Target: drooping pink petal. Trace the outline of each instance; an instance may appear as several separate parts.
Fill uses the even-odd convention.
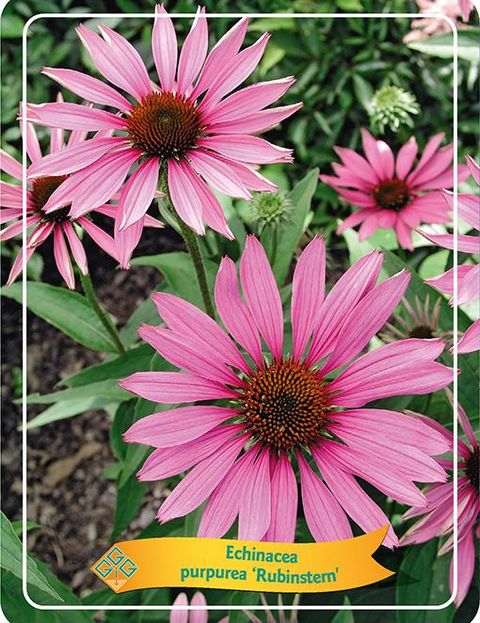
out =
[[[27,170],[27,175],[29,179],[46,176],[54,176],[68,174],[78,171],[95,162],[107,152],[124,144],[124,139],[119,137],[113,138],[93,138],[65,148],[60,152],[52,153],[47,155],[40,160],[35,161]]]
[[[186,172],[186,166],[181,161],[177,163],[175,160],[170,158],[168,161],[168,184],[172,202],[179,215],[185,223],[191,227],[197,234],[204,235],[205,231],[202,219],[202,204],[196,190]]]
[[[163,404],[189,402],[236,397],[236,393],[223,385],[188,373],[166,372],[138,372],[118,382],[122,388],[151,401]]]
[[[144,324],[139,328],[138,332],[143,341],[147,342],[160,353],[162,357],[177,367],[212,381],[226,384],[239,385],[239,378],[217,357],[212,357],[210,352],[197,351],[188,336],[183,336],[168,329]]]
[[[254,167],[254,165],[248,165],[244,164],[218,156],[218,158],[228,166],[232,173],[236,174],[246,188],[249,190],[273,192],[277,190],[278,186],[259,173]]]
[[[453,288],[455,270],[453,268],[436,277],[424,281],[439,291],[452,296],[454,292],[454,286]],[[461,265],[457,267],[458,284],[468,275],[472,268],[472,265]]]
[[[413,252],[412,234],[412,230],[401,218],[397,218],[394,227],[397,238],[400,246]]]
[[[418,146],[414,137],[411,137],[400,149],[397,155],[396,164],[396,174],[398,178],[403,179],[407,176],[411,169],[414,161],[418,152]]]
[[[457,240],[457,245],[458,251],[467,253],[476,254],[480,253],[480,236],[464,235],[458,235]],[[420,230],[421,235],[428,239],[434,244],[441,247],[453,250],[455,237],[453,234],[431,234]]]
[[[467,165],[472,176],[478,185],[480,185],[480,167],[473,158],[469,155],[467,155],[466,158]]]
[[[2,208],[9,208],[16,211],[15,216],[21,217],[23,213],[23,194],[21,186],[15,186],[6,182],[0,181],[0,204]],[[31,211],[31,203],[29,199],[29,189],[27,189],[27,211]],[[5,212],[2,209],[2,214]]]
[[[423,340],[419,339],[407,339],[387,344],[362,356],[349,366],[329,386],[333,392],[338,392],[333,399],[334,405],[348,407],[358,407],[370,402],[387,396],[432,393],[454,381],[452,369],[434,361],[445,348],[442,339]]]
[[[0,231],[0,240],[5,241],[17,236],[21,234],[23,230],[23,222],[21,218],[22,214],[19,214],[20,220],[12,223],[4,229]],[[26,218],[26,227],[27,229],[39,221],[41,217],[37,214],[34,214]]]
[[[188,154],[193,169],[206,179],[206,181],[219,191],[230,196],[246,199],[251,199],[251,195],[238,175],[228,163],[212,152],[208,152],[202,149],[191,150]]]
[[[340,332],[334,349],[327,361],[322,368],[323,375],[341,366],[353,358],[368,344],[371,339],[383,326],[395,309],[404,294],[410,280],[410,275],[404,270],[383,281],[364,296],[348,315],[345,324]],[[351,327],[355,327],[354,332]]]
[[[244,485],[239,503],[238,538],[244,540],[258,541],[262,539],[267,531],[270,524],[271,514],[271,493],[270,470],[270,456],[268,450],[261,450],[253,464],[246,470],[245,477],[246,481]]]
[[[209,126],[209,131],[220,134],[257,134],[265,132],[273,128],[286,118],[292,115],[303,106],[303,103],[299,103],[262,110],[256,113],[245,116],[232,121],[218,122],[212,122]]]
[[[464,276],[458,283],[458,289],[457,296],[452,299],[452,304],[460,305],[474,301],[480,298],[480,264],[475,264]]]
[[[477,230],[480,230],[480,208],[478,196],[464,193],[457,193],[458,203],[458,216],[469,224],[469,225]],[[454,211],[454,193],[449,191],[444,190],[441,194],[446,201],[451,211]]]
[[[84,275],[88,274],[88,266],[87,259],[83,245],[75,231],[71,222],[67,221],[62,224],[63,231],[68,241],[71,251],[76,263],[80,270]]]
[[[157,185],[159,173],[159,158],[147,158],[130,177],[127,182],[121,189],[119,201],[119,209],[121,214],[120,229],[124,229],[134,224],[144,216],[150,205],[154,197]]]
[[[80,183],[75,189],[72,200],[69,214],[71,218],[77,218],[100,206],[113,197],[124,181],[131,167],[139,159],[139,151],[135,149],[126,149],[120,151],[107,154],[92,164],[68,178],[51,196],[44,208],[46,212],[52,211],[52,205],[55,193],[65,184],[76,177]]]
[[[202,102],[202,110],[207,111],[217,104],[221,98],[233,90],[247,78],[253,71],[261,59],[270,36],[266,32],[252,45],[238,53],[230,62],[228,72],[222,73],[214,79]]]
[[[80,217],[77,221],[95,242],[98,246],[115,259],[118,260],[114,239],[102,229],[86,217]]]
[[[123,435],[124,440],[129,443],[140,443],[159,448],[166,448],[186,444],[212,430],[215,426],[237,415],[235,409],[216,406],[194,405],[159,412],[142,418],[133,424]]]
[[[28,246],[32,248],[35,248],[41,245],[48,237],[52,232],[56,224],[53,222],[41,222],[35,229],[30,237],[27,242]]]
[[[189,610],[172,609],[170,616],[170,623],[188,623],[189,614]],[[175,600],[173,605],[180,607],[188,606],[188,599],[186,593],[180,593]]]
[[[246,135],[216,135],[202,138],[197,142],[201,146],[216,151],[225,157],[237,160],[243,162],[249,162],[259,164],[266,164],[280,162],[292,162],[292,150],[274,145],[259,137]]]
[[[1,170],[7,173],[18,180],[22,181],[22,167],[21,163],[16,160],[9,154],[2,149],[0,149],[0,166]]]
[[[248,18],[242,18],[229,30],[224,34],[222,38],[218,41],[209,54],[202,69],[196,85],[191,95],[192,100],[198,98],[204,91],[210,87],[217,78],[226,73],[230,66],[230,62],[235,56],[239,50],[245,37],[247,28],[249,22]]]
[[[296,361],[300,360],[317,321],[324,298],[325,290],[325,244],[323,239],[315,237],[304,250],[297,263],[293,278],[291,312],[292,324],[293,356]]]
[[[75,283],[73,268],[71,263],[67,246],[64,239],[61,227],[57,226],[53,230],[53,246],[55,262],[59,271],[66,283],[69,289],[74,289]]]
[[[458,574],[458,587],[454,602],[458,608],[465,598],[470,588],[473,579],[475,564],[475,548],[473,540],[473,532],[471,529],[458,544],[458,562],[457,566]],[[453,593],[453,574],[454,568],[452,559],[450,570],[450,589]]]
[[[353,537],[349,522],[343,510],[335,498],[318,476],[313,471],[300,453],[296,453],[300,472],[301,482],[302,503],[308,527],[315,541],[334,541]]]
[[[23,246],[18,253],[15,259],[9,274],[6,285],[9,286],[14,282],[22,270],[23,268],[24,250]],[[28,240],[27,245],[25,261],[25,265],[27,264],[31,257],[34,252],[34,248],[28,247]]]
[[[98,104],[115,108],[123,112],[129,111],[132,107],[129,101],[113,88],[99,80],[89,75],[76,70],[44,67],[41,72],[46,75],[85,100]]]
[[[267,532],[264,537],[264,541],[279,542],[294,542],[297,517],[298,495],[296,477],[290,462],[286,454],[282,453],[273,470],[271,481],[271,518],[270,525]]]
[[[197,464],[175,488],[158,510],[157,517],[159,521],[163,523],[172,519],[183,516],[191,512],[204,502],[220,483],[236,459],[245,443],[245,437],[239,436],[221,445],[216,452]]]
[[[336,233],[339,234],[349,228],[352,228],[361,223],[376,211],[371,209],[360,209],[347,217],[337,228]]]
[[[201,538],[222,538],[229,530],[237,517],[239,510],[239,503],[241,494],[246,483],[246,476],[256,455],[256,449],[250,448],[245,454],[236,461],[227,473],[222,481],[210,496],[202,516],[198,531],[197,536]]]
[[[216,359],[233,366],[248,374],[250,370],[244,359],[233,342],[214,320],[196,306],[181,298],[167,293],[156,292],[151,296],[161,317],[171,330],[199,345],[199,350],[207,352]]]
[[[35,129],[34,125],[31,123],[26,123],[26,147],[28,156],[31,162],[33,163],[41,159],[42,155],[37,135]],[[20,123],[21,132],[23,132],[23,122]]]
[[[280,296],[277,284],[264,249],[258,240],[253,236],[247,236],[245,248],[240,261],[240,274],[242,287],[248,307],[259,331],[275,358],[280,359],[282,354],[283,340],[283,314]]]
[[[235,264],[230,258],[226,257],[222,259],[215,283],[215,304],[221,319],[227,329],[233,337],[248,353],[258,367],[263,367],[263,359],[259,333],[249,308],[241,298],[239,292]]]
[[[125,269],[129,268],[132,255],[140,240],[145,224],[145,216],[142,217],[132,225],[124,229],[120,229],[120,215],[118,214],[114,222],[114,236],[116,253],[116,257],[122,269]],[[99,212],[99,210],[94,211]]]
[[[359,229],[359,241],[362,242],[368,238],[375,233],[379,226],[378,217],[378,212],[377,212],[370,215],[364,220]]]
[[[177,93],[182,94],[188,93],[202,66],[206,58],[208,47],[208,25],[203,10],[198,9],[197,14],[190,31],[184,41],[180,55],[177,74]]]
[[[392,527],[388,518],[381,509],[361,487],[350,473],[343,470],[331,460],[331,457],[327,460],[322,456],[321,445],[315,455],[315,460],[325,481],[333,495],[345,511],[358,526],[367,533],[389,524],[389,530],[383,542],[385,546],[392,548],[398,546],[398,539]]]
[[[155,9],[155,17],[152,35],[152,51],[157,73],[159,77],[161,86],[164,91],[171,91],[174,89],[178,52],[175,28],[171,19],[162,5],[157,5]]]
[[[458,343],[458,354],[464,354],[474,352],[480,350],[480,319],[471,324],[462,337]],[[453,347],[451,350],[453,351]]]
[[[35,122],[39,122],[48,127],[54,128],[58,127],[69,130],[83,130],[92,131],[106,129],[125,129],[126,121],[120,117],[107,111],[91,108],[82,104],[68,103],[49,103],[45,104],[28,104],[26,112],[28,119]]]
[[[335,284],[322,305],[307,360],[309,366],[315,364],[324,356],[333,350],[337,337],[345,322],[347,315],[367,292],[373,287],[379,275],[383,259],[383,255],[376,250],[353,264]]]

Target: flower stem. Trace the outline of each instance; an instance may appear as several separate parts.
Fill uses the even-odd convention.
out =
[[[205,310],[209,316],[215,319],[215,312],[208,285],[206,274],[205,265],[201,252],[197,237],[194,231],[188,227],[178,215],[175,210],[173,212],[179,227],[180,231],[192,260],[196,273],[199,286],[204,304]]]
[[[118,331],[107,312],[102,308],[97,298],[90,275],[89,274],[85,275],[80,272],[80,277],[83,289],[86,297],[95,312],[112,339],[119,354],[126,352],[126,350],[121,341]]]

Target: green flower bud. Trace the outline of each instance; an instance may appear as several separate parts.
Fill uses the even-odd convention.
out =
[[[371,107],[369,113],[372,130],[378,133],[384,133],[387,126],[392,132],[397,132],[401,126],[413,127],[413,121],[411,116],[420,113],[420,107],[414,95],[396,86],[391,85],[383,87],[375,92],[371,103]]]

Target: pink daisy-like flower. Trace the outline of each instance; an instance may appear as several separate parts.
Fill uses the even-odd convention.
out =
[[[237,518],[239,539],[290,542],[294,540],[297,514],[297,485],[293,462],[299,467],[305,517],[314,540],[325,541],[352,537],[348,514],[365,532],[387,524],[388,518],[356,481],[358,476],[401,503],[422,505],[426,499],[413,482],[442,482],[446,475],[431,456],[446,452],[445,439],[420,420],[391,411],[362,407],[372,401],[393,395],[430,393],[452,382],[452,369],[434,361],[444,349],[442,340],[408,339],[389,344],[359,357],[338,374],[332,374],[359,354],[388,319],[408,286],[409,275],[403,271],[377,285],[383,257],[377,250],[354,264],[325,296],[325,244],[317,237],[302,252],[293,276],[291,312],[292,346],[284,345],[284,322],[280,294],[264,249],[255,237],[249,236],[240,262],[241,298],[234,261],[224,257],[216,279],[215,298],[217,311],[231,337],[209,316],[181,298],[160,292],[152,297],[168,328],[143,325],[138,334],[165,358],[185,372],[138,372],[119,382],[122,388],[155,403],[191,403],[221,400],[221,405],[190,405],[150,415],[136,422],[125,434],[125,441],[151,445],[155,448],[137,475],[143,481],[161,480],[190,470],[161,506],[156,517],[162,522],[190,513],[208,499],[197,534],[202,537],[223,537]],[[392,547],[398,542],[391,528],[384,543]],[[233,339],[248,353],[248,359],[241,353]],[[264,357],[262,338],[270,353]],[[324,480],[311,467],[315,463]]]
[[[462,407],[458,405],[459,421],[467,439],[467,443],[458,438],[459,463],[458,498],[458,589],[455,599],[457,607],[462,603],[469,589],[474,575],[475,559],[474,534],[480,538],[480,525],[478,521],[480,509],[479,482],[479,444],[468,418]],[[423,543],[435,537],[448,536],[439,551],[439,556],[453,550],[453,481],[444,483],[431,485],[425,493],[427,501],[427,506],[413,507],[405,514],[404,519],[420,517],[400,540],[401,545]],[[450,450],[453,446],[453,434],[436,422],[435,428],[443,434],[450,445]],[[441,463],[446,469],[453,470],[453,461],[444,459]],[[450,567],[450,588],[453,592],[453,560]]]
[[[427,16],[412,20],[411,24],[412,30],[403,37],[404,43],[408,43],[425,40],[432,36],[453,32],[450,22],[443,18],[446,17],[453,21],[457,28],[463,28],[464,24],[458,20],[461,16],[464,22],[468,22],[469,18],[474,6],[472,0],[416,0],[421,13],[438,14],[438,17],[434,16]]]
[[[343,164],[332,163],[335,176],[321,175],[320,179],[338,191],[339,195],[358,210],[344,220],[338,229],[337,233],[360,224],[359,235],[360,240],[370,237],[378,228],[393,228],[402,247],[412,250],[412,230],[422,223],[444,223],[449,221],[448,209],[440,192],[441,188],[453,186],[453,169],[450,165],[453,157],[453,145],[439,148],[445,134],[440,133],[430,139],[416,165],[414,165],[418,150],[416,139],[412,138],[402,146],[395,158],[390,148],[384,141],[375,139],[366,129],[362,129],[362,140],[365,157],[348,148],[334,147]],[[467,168],[462,166],[459,170],[459,180],[469,175]]]
[[[462,265],[457,267],[457,298],[454,297],[454,268],[434,278],[426,280],[427,283],[441,292],[451,296],[450,305],[460,305],[475,301],[480,297],[480,264]],[[480,200],[478,195],[459,193],[457,199],[458,215],[474,229],[480,232]],[[467,330],[458,343],[458,352],[462,354],[469,353],[480,349],[480,320],[476,320]],[[458,251],[466,253],[480,255],[480,235],[457,235]],[[454,234],[441,234],[435,235],[420,231],[421,234],[436,245],[448,249],[454,250]],[[471,174],[475,181],[480,187],[480,167],[471,157],[467,155],[467,164]],[[454,198],[452,193],[443,190],[443,195],[450,210],[454,208],[453,202]]]
[[[95,213],[102,214],[115,220],[116,241],[87,216],[80,216],[74,219],[69,216],[69,206],[51,213],[45,212],[45,206],[49,199],[68,177],[55,172],[51,175],[35,178],[27,187],[26,224],[27,228],[35,227],[27,240],[26,256],[28,261],[36,249],[52,235],[54,257],[59,272],[70,289],[76,287],[70,253],[83,275],[88,273],[87,258],[82,243],[75,230],[75,226],[80,227],[107,253],[117,260],[124,268],[128,267],[130,257],[140,238],[144,225],[152,227],[164,227],[161,222],[147,215],[144,220],[128,230],[118,233],[118,208],[114,205],[103,205],[96,208]],[[22,186],[0,181],[1,186],[0,209],[0,220],[2,224],[14,221],[0,232],[0,240],[4,241],[22,234],[23,226]],[[58,129],[51,132],[50,155],[61,160],[70,148],[82,147],[85,143],[85,134],[79,131],[72,132],[65,146],[63,130]],[[26,150],[32,166],[42,162],[42,153],[33,125],[27,122]],[[22,164],[1,149],[0,169],[22,183]],[[11,285],[23,269],[23,253],[21,249],[14,262],[6,284]],[[96,140],[100,143],[107,143],[113,139],[107,136],[99,136]]]
[[[107,143],[100,143],[94,138],[81,147],[69,149],[62,160],[52,158],[30,169],[31,175],[50,175],[52,169],[62,168],[72,175],[50,198],[44,209],[49,214],[71,203],[70,215],[75,218],[104,203],[118,190],[133,166],[137,165],[119,197],[120,229],[128,228],[144,215],[153,198],[162,166],[167,170],[169,195],[178,214],[197,234],[204,234],[204,223],[228,237],[232,237],[220,204],[210,187],[230,196],[251,200],[251,190],[272,191],[277,187],[256,171],[257,165],[292,161],[292,151],[272,144],[256,135],[270,129],[300,108],[301,104],[272,108],[266,108],[284,94],[295,81],[293,77],[254,84],[232,93],[253,72],[263,54],[270,35],[264,34],[251,46],[241,50],[249,20],[242,19],[222,37],[208,55],[208,27],[203,8],[198,14],[178,56],[175,28],[163,6],[157,6],[152,35],[152,52],[161,86],[152,83],[141,57],[125,38],[106,26],[99,26],[101,37],[84,26],[79,26],[78,33],[99,73],[128,96],[95,78],[74,70],[45,68],[44,73],[86,100],[115,109],[117,114],[72,103],[29,105],[28,119],[50,126],[82,131],[113,130],[117,135]]]
[[[196,592],[191,600],[190,605],[195,606],[204,607],[204,610],[184,610],[176,609],[171,611],[169,622],[172,623],[208,623],[208,614],[207,603],[204,595],[200,592]],[[180,607],[183,606],[188,606],[188,596],[184,593],[180,593],[174,601],[174,606]],[[224,617],[219,623],[228,623],[228,617]]]

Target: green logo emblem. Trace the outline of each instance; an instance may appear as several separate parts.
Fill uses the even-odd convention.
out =
[[[106,583],[114,590],[117,591],[126,583],[128,579],[132,577],[138,568],[133,560],[130,559],[119,547],[115,545],[95,564],[92,570]]]

